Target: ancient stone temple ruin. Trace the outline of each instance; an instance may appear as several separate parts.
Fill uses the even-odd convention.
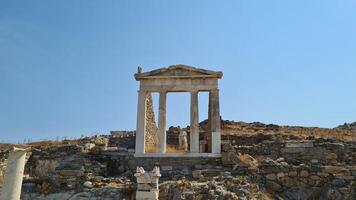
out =
[[[140,67],[135,75],[135,79],[140,82],[138,94],[137,123],[135,157],[157,157],[176,156],[189,157],[202,156],[219,157],[221,152],[221,135],[219,103],[219,93],[218,80],[222,78],[224,73],[197,68],[184,65],[174,65],[166,68],[162,68],[147,72],[143,72]],[[181,153],[167,153],[166,148],[166,101],[168,92],[189,92],[191,96],[190,113],[189,148],[189,152]],[[156,132],[158,140],[157,143],[158,152],[152,153],[148,153],[145,148],[147,144],[146,140],[147,127],[152,125],[147,123],[147,118],[152,116],[147,115],[147,101],[147,97],[152,93],[159,93],[158,127]],[[200,137],[199,127],[198,92],[209,92],[209,107],[208,116],[209,132],[204,137]],[[200,148],[202,143],[207,143],[208,149]]]

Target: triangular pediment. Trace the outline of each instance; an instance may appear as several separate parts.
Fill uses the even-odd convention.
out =
[[[221,78],[222,76],[222,72],[218,72],[189,66],[185,65],[173,65],[165,68],[161,68],[147,72],[143,72],[139,71],[135,75],[136,80],[145,79],[152,79],[157,78],[155,79],[166,78]]]

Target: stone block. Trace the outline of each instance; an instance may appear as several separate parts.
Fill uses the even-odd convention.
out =
[[[290,148],[310,148],[314,147],[314,146],[312,142],[289,142],[291,143],[286,143],[285,147]]]
[[[199,178],[202,173],[202,171],[200,170],[195,170],[191,172],[193,173],[192,174],[193,178]]]
[[[140,191],[150,191],[154,186],[148,183],[143,184],[141,183],[139,184],[137,184],[137,190]]]
[[[303,177],[307,177],[309,175],[308,171],[304,170],[303,169],[300,173],[300,176]]]
[[[137,179],[137,183],[151,183],[151,177],[149,176],[140,176],[136,177]]]
[[[342,187],[346,185],[346,184],[345,180],[341,179],[335,179],[330,183],[335,187]]]
[[[325,156],[327,160],[335,160],[336,162],[337,158],[337,154],[333,153],[328,153],[330,154],[326,154]]]
[[[292,177],[296,177],[298,175],[297,171],[292,171],[287,174]]]
[[[267,174],[266,177],[267,180],[276,180],[277,178],[278,177],[274,174]]]
[[[323,172],[333,174],[345,172],[347,170],[343,167],[337,166],[323,166],[322,168]]]
[[[326,177],[330,175],[328,173],[318,172],[317,175],[322,177]]]
[[[277,173],[277,178],[280,179],[284,177],[286,175],[282,172],[278,172],[280,173]]]
[[[173,169],[173,167],[171,166],[161,166],[161,170],[164,171],[172,171]]]
[[[336,178],[341,179],[352,181],[350,180],[356,180],[356,177],[352,176],[342,175],[338,175],[340,176],[335,176]]]
[[[275,192],[281,191],[282,190],[282,186],[279,184],[273,181],[267,181],[265,185],[265,186],[267,189],[267,190]]]
[[[293,187],[297,185],[296,179],[295,178],[285,177],[283,180],[283,182],[286,187]]]
[[[84,173],[80,170],[61,170],[59,173],[60,176],[82,176],[83,174]]]
[[[156,199],[158,200],[158,191],[137,191],[136,194],[136,200],[156,200]]]
[[[281,151],[283,153],[301,153],[305,151],[306,149],[303,147],[285,147],[287,148],[282,148]]]

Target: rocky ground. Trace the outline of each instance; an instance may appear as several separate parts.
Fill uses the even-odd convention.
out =
[[[205,158],[195,159],[183,158],[167,159],[149,158],[139,159],[133,157],[133,153],[135,137],[133,132],[118,132],[110,136],[106,135],[82,138],[77,140],[51,141],[38,142],[24,145],[32,148],[26,166],[22,194],[22,199],[27,200],[45,199],[60,200],[69,199],[73,200],[86,199],[134,199],[136,188],[136,181],[133,175],[137,166],[142,166],[149,171],[155,166],[159,166],[162,174],[159,185],[160,199],[356,199],[356,140],[355,123],[347,124],[332,129],[283,126],[269,124],[222,121],[222,143],[223,151],[222,158]],[[6,167],[6,159],[11,145],[2,144],[0,148],[0,185],[2,174]],[[168,145],[175,146],[175,128],[171,127],[168,136]],[[206,120],[199,125],[202,131],[206,130]]]

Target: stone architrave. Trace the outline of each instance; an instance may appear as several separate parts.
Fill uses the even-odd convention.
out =
[[[22,184],[26,159],[26,153],[29,151],[26,149],[18,148],[14,147],[12,151],[9,153],[4,180],[4,184],[2,190],[1,196],[0,200],[20,200]]]

